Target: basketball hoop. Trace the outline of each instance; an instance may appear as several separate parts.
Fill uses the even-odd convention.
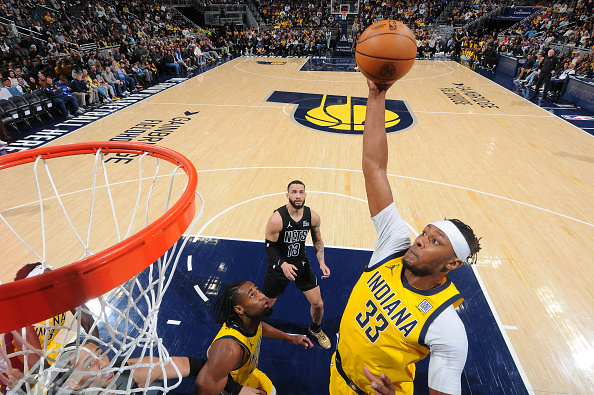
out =
[[[161,369],[172,361],[155,330],[160,303],[188,238],[182,236],[186,230],[197,222],[195,201],[197,182],[197,175],[193,164],[181,154],[166,148],[147,144],[124,142],[93,142],[39,148],[0,157],[0,171],[16,171],[15,167],[32,166],[39,201],[28,202],[31,207],[39,206],[42,252],[37,251],[36,233],[18,234],[19,223],[12,223],[0,212],[0,226],[5,225],[43,265],[42,269],[47,266],[46,244],[60,239],[45,231],[46,223],[62,215],[84,250],[82,259],[36,276],[0,285],[0,386],[9,379],[13,394],[46,394],[58,374],[65,371],[64,364],[53,363],[61,356],[71,351],[77,353],[90,342],[97,343],[126,362],[133,353],[151,356],[150,368]],[[132,158],[138,163],[138,173],[133,177],[110,182],[107,171],[114,166],[106,156],[114,154]],[[95,159],[87,167],[94,169],[92,187],[82,190],[83,180],[73,182],[80,191],[58,191],[61,181],[72,173],[77,173],[79,163],[87,162],[90,154]],[[23,328],[33,324],[37,333],[47,334],[58,330],[61,344],[58,349],[46,349],[45,344],[39,349],[31,345]],[[86,217],[80,220],[68,214],[83,205],[81,198],[69,196],[78,193],[91,196],[88,224],[86,239],[80,229],[86,229]],[[124,372],[147,366],[146,362],[116,367],[113,362],[99,372],[93,372],[94,376],[112,371],[117,378]],[[94,319],[93,328],[103,327],[100,339],[82,331],[81,324],[83,314]],[[174,368],[178,375],[177,384],[139,388],[124,392],[110,389],[103,394],[141,392],[150,387],[166,392],[181,383],[180,369]],[[50,318],[76,309],[72,322],[58,326]],[[98,221],[102,227],[109,223],[116,229],[103,231],[102,237],[91,238],[91,231]],[[48,162],[60,169],[70,169],[65,176],[54,181]],[[92,252],[104,243],[105,233],[116,240],[111,247]],[[41,178],[37,170],[40,163],[46,168],[47,180]],[[12,366],[17,359],[23,362],[24,370],[20,372]],[[93,221],[93,212],[101,209],[107,211]],[[109,293],[127,296],[121,301],[104,294]],[[97,297],[94,308],[80,306]],[[103,173],[105,183],[96,182],[100,169]],[[42,196],[43,187],[47,188],[53,196]],[[127,232],[121,237],[122,224],[126,224]],[[10,348],[7,339],[14,339],[14,349]],[[171,196],[179,196],[177,202],[170,204]],[[76,345],[64,348],[74,337]],[[49,210],[57,202],[61,210]],[[17,349],[16,342],[23,342],[23,349]],[[29,365],[28,361],[39,359],[39,363]],[[143,206],[144,216],[136,213]],[[138,322],[130,321],[133,315]]]

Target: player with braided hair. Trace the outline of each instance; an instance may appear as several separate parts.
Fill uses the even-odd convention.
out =
[[[292,344],[310,348],[314,346],[306,335],[290,335],[262,322],[262,318],[271,315],[272,309],[268,303],[268,298],[251,282],[242,280],[234,282],[225,288],[215,305],[216,322],[222,324],[222,328],[216,336],[207,352],[208,360],[198,376],[196,382],[196,395],[218,395],[223,390],[228,373],[241,385],[256,389],[251,394],[264,395],[275,395],[276,391],[270,379],[263,373],[257,369],[262,336],[286,341]]]

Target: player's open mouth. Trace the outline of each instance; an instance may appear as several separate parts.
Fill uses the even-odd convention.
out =
[[[114,374],[113,372],[109,372],[108,374],[104,375],[105,379],[108,380],[112,378]]]

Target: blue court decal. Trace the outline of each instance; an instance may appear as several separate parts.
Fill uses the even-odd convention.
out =
[[[363,134],[367,98],[360,97],[280,91],[273,91],[265,101],[277,103],[296,104],[292,114],[293,121],[306,128],[324,132],[353,135],[359,135]],[[416,124],[416,119],[405,101],[386,99],[385,124],[387,133],[401,132],[410,128]]]
[[[213,306],[223,288],[232,282],[241,279],[251,281],[261,288],[267,264],[267,259],[262,242],[202,238],[186,245],[159,312],[158,332],[170,354],[206,358],[206,351],[220,328],[214,321]],[[258,369],[266,373],[281,394],[328,395],[330,359],[336,347],[336,338],[342,314],[351,291],[371,256],[371,251],[341,248],[324,247],[326,262],[332,272],[330,278],[319,281],[325,312],[322,326],[332,343],[330,351],[317,346],[307,350],[282,341],[263,338]],[[459,314],[466,328],[469,344],[468,358],[462,377],[462,394],[528,394],[527,390],[472,269],[466,265],[450,273],[450,277],[465,299],[459,309]],[[291,334],[305,334],[311,322],[309,302],[291,282],[283,295],[278,298],[272,316],[264,320],[279,329]],[[429,357],[417,364],[415,395],[428,394],[427,375]],[[175,393],[192,393],[195,378],[186,378]],[[316,275],[321,276],[313,248],[307,246],[307,254]],[[170,319],[177,324],[167,324]],[[201,296],[195,287],[201,290]]]

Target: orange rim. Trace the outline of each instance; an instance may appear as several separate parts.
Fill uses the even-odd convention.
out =
[[[38,276],[0,285],[0,333],[5,333],[46,319],[73,309],[91,299],[102,295],[136,275],[162,256],[183,234],[192,221],[195,213],[195,193],[197,185],[197,173],[192,163],[182,155],[167,148],[142,143],[120,142],[91,142],[39,148],[7,155],[0,157],[0,170],[34,161],[40,156],[45,159],[84,154],[94,154],[99,150],[104,153],[122,153],[145,154],[165,160],[183,169],[188,177],[188,183],[180,199],[165,213],[144,229],[113,246],[92,256]]]

